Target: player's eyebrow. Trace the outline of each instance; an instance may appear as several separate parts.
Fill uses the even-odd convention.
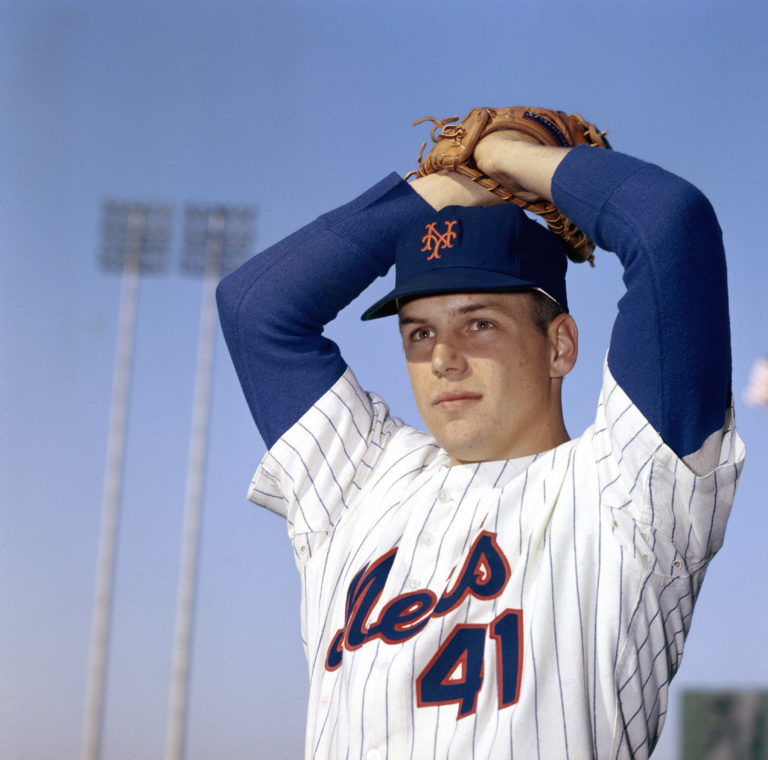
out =
[[[423,324],[426,320],[421,318],[411,317],[404,317],[401,315],[399,315],[399,324],[401,327],[406,325],[413,324]]]
[[[503,311],[504,309],[496,303],[491,302],[489,303],[477,303],[471,304],[456,310],[457,314],[465,314],[483,310],[494,310]]]
[[[493,302],[473,303],[450,311],[450,315],[462,315],[484,310],[496,311],[508,313],[508,310],[501,304]],[[417,316],[404,316],[400,313],[399,318],[399,325],[401,326],[412,324],[422,324],[430,320],[426,318]]]

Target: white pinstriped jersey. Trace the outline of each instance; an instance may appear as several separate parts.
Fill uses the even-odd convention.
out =
[[[350,369],[266,454],[254,478],[248,498],[286,517],[302,582],[302,629],[310,676],[306,758],[526,758],[646,758],[653,748],[666,712],[668,684],[679,664],[696,597],[708,562],[721,544],[744,448],[727,415],[717,468],[699,477],[665,445],[606,369],[595,422],[581,437],[549,451],[523,459],[449,467],[448,457],[430,437],[389,416],[384,401],[361,390]]]

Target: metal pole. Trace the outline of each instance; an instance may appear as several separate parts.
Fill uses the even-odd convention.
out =
[[[223,214],[213,212],[209,218],[208,239],[199,334],[191,435],[186,486],[186,497],[178,590],[168,718],[165,751],[165,760],[179,760],[183,757],[187,708],[192,626],[195,605],[200,521],[207,443],[207,437],[216,331],[215,289],[219,278],[225,218]]]
[[[144,215],[141,209],[135,209],[131,214],[129,222],[129,244],[123,270],[116,353],[103,495],[96,584],[92,621],[81,752],[81,760],[97,760],[100,750],[102,731],[103,707],[115,560],[115,549],[117,537],[131,369],[133,355],[142,230],[144,225]]]

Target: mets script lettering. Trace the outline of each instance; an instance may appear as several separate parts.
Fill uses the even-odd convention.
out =
[[[431,253],[427,261],[437,258],[441,258],[439,251],[444,248],[453,248],[453,242],[456,238],[457,234],[453,229],[457,222],[457,220],[444,221],[445,229],[441,234],[437,230],[437,222],[433,222],[426,225],[426,233],[422,239],[423,246],[422,251]]]
[[[392,646],[412,638],[425,628],[431,619],[443,616],[458,607],[469,597],[481,600],[491,600],[502,593],[510,578],[509,564],[493,533],[483,532],[476,539],[456,580],[439,598],[430,589],[420,589],[401,594],[385,604],[374,620],[372,611],[378,604],[397,553],[397,547],[361,569],[353,578],[348,588],[344,627],[337,631],[328,649],[325,666],[329,672],[341,667],[344,651],[354,651],[376,638]],[[487,625],[456,625],[416,681],[417,703],[420,707],[453,703],[459,706],[457,719],[473,714],[483,678],[483,652],[487,636],[493,641],[497,649],[499,708],[506,707],[517,702],[522,664],[522,611],[506,610]]]

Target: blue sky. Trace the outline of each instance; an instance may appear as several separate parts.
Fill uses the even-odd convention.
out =
[[[712,564],[699,602],[657,758],[671,760],[677,756],[679,697],[686,688],[766,687],[767,555],[768,410],[747,407],[740,398],[753,359],[768,351],[765,299],[768,271],[764,226],[768,150],[764,136],[768,107],[760,93],[768,73],[768,7],[762,2],[565,2],[391,0],[387,3],[295,0],[235,2],[9,0],[0,7],[0,407],[0,748],[2,758],[75,758],[79,745],[121,278],[98,268],[101,202],[106,198],[172,203],[175,209],[170,271],[141,281],[119,541],[103,753],[112,760],[161,756],[163,742],[202,281],[179,273],[183,207],[190,202],[257,206],[257,249],[353,196],[390,171],[410,171],[427,130],[409,127],[417,117],[461,115],[474,106],[538,105],[580,112],[609,132],[614,147],[660,164],[699,185],[717,209],[729,254],[736,414],[749,454],[724,548]],[[246,486],[264,449],[249,417],[221,338],[216,353],[191,686],[188,758],[295,758],[302,753],[306,675],[298,623],[299,582],[281,520],[247,504]],[[571,267],[569,300],[583,337],[579,366],[566,384],[566,419],[572,435],[590,424],[616,302],[622,291],[619,267],[610,253],[598,252],[597,268]],[[359,313],[389,287],[378,282],[328,328],[365,386],[385,395],[397,414],[417,423],[393,323],[360,324]]]

